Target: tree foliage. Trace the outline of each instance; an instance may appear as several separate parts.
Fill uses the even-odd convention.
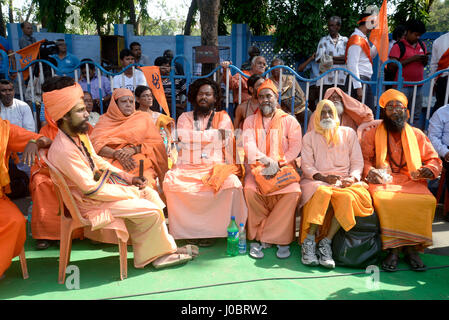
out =
[[[429,17],[426,28],[430,32],[447,32],[449,27],[449,0],[445,0],[441,1],[435,1],[431,8],[429,13]]]

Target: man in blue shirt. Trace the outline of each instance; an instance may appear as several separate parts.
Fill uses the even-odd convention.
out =
[[[449,104],[438,109],[432,116],[429,121],[428,136],[433,146],[438,153],[441,158],[443,162],[443,166],[446,170],[446,188],[449,188]],[[445,212],[445,219],[449,222],[449,212]]]
[[[76,56],[72,54],[67,52],[67,45],[63,39],[57,39],[56,44],[58,49],[58,53],[49,56],[53,58],[57,61],[57,66],[59,70],[56,74],[62,76],[65,75],[74,78],[74,69],[80,62]]]

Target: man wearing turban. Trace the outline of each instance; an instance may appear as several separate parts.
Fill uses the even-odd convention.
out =
[[[131,237],[134,254],[134,266],[140,269],[150,263],[157,268],[183,263],[192,259],[191,255],[187,254],[188,248],[177,248],[174,238],[168,233],[162,209],[164,205],[154,190],[146,186],[148,180],[144,177],[132,175],[117,168],[97,155],[86,133],[88,129],[88,113],[84,104],[82,88],[69,77],[56,77],[46,81],[43,86],[43,100],[50,117],[55,121],[59,129],[57,134],[48,153],[48,160],[62,173],[83,217],[91,222],[91,239],[99,241],[111,242],[117,239],[127,242]],[[94,230],[99,232],[96,239]]]
[[[274,244],[278,246],[277,256],[282,259],[290,256],[289,245],[294,240],[295,232],[295,212],[301,193],[299,182],[299,176],[295,179],[289,180],[289,184],[271,192],[263,192],[271,190],[263,187],[279,177],[275,176],[282,170],[288,170],[292,168],[292,163],[298,156],[301,151],[301,143],[302,137],[301,128],[296,118],[278,108],[278,90],[276,86],[271,80],[267,79],[257,90],[259,103],[259,108],[257,112],[246,119],[243,126],[243,143],[245,154],[245,169],[246,173],[244,191],[248,210],[247,239],[259,241],[251,244],[250,255],[254,258],[263,258],[264,255],[262,249]],[[289,177],[294,177],[293,172]]]
[[[347,232],[356,225],[355,216],[370,216],[373,212],[372,201],[366,183],[360,182],[363,166],[363,158],[356,132],[348,127],[340,126],[336,108],[331,100],[323,100],[318,103],[315,113],[313,130],[309,131],[303,138],[303,146],[301,154],[301,168],[303,172],[301,183],[302,196],[300,205],[303,209],[301,224],[300,242],[302,246],[302,263],[311,266],[321,265],[327,268],[335,268],[335,263],[332,257],[331,245],[333,237],[341,226]]]
[[[407,109],[408,100],[404,94],[394,89],[389,89],[382,94],[379,101],[382,121],[377,126],[364,132],[361,140],[361,144],[364,160],[364,169],[363,176],[369,184],[369,190],[373,199],[374,208],[379,217],[381,229],[382,249],[390,251],[382,264],[382,268],[387,271],[396,271],[400,252],[404,252],[404,259],[410,266],[412,270],[423,272],[426,268],[418,253],[427,247],[432,245],[432,224],[436,207],[436,200],[427,187],[427,181],[439,176],[442,165],[437,153],[426,135],[420,130],[407,124],[409,116]]]

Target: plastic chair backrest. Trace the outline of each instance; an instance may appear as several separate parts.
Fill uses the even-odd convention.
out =
[[[41,149],[39,152],[41,158],[47,165],[49,169],[51,178],[56,188],[60,201],[60,206],[61,214],[64,215],[64,205],[68,210],[73,220],[76,225],[81,226],[90,225],[90,221],[82,217],[79,211],[78,207],[64,178],[60,172],[51,164],[45,154],[45,151]]]
[[[359,142],[361,142],[364,132],[370,129],[378,126],[382,121],[383,120],[378,119],[377,120],[373,120],[369,122],[362,123],[357,129],[357,135]]]

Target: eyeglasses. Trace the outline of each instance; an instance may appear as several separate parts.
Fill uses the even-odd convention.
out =
[[[395,111],[402,111],[406,109],[406,107],[401,104],[395,104],[391,105],[387,105],[385,108],[386,110],[390,112]]]

